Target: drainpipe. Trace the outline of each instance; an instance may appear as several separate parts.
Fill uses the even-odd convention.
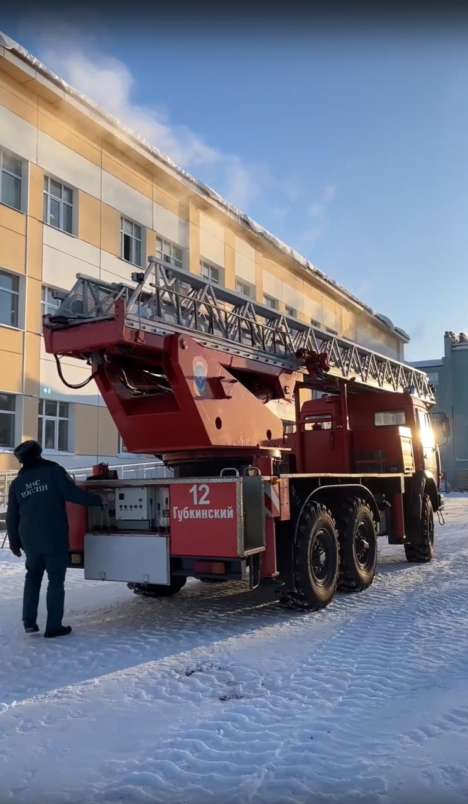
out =
[[[28,270],[29,248],[29,206],[31,173],[30,168],[30,163],[28,160],[27,185],[27,199],[25,234],[25,262],[24,285],[24,303],[23,308],[24,314],[22,366],[22,409],[21,432],[21,441],[24,435],[24,404],[26,392],[26,355],[28,300],[28,291],[29,281]]]

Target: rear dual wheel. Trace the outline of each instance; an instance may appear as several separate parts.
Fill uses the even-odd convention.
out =
[[[283,590],[280,599],[281,603],[289,608],[316,611],[329,605],[336,591],[338,578],[339,556],[338,536],[335,522],[330,511],[324,506],[309,499],[303,507],[297,521],[294,539],[293,554],[294,590]]]
[[[346,592],[359,592],[368,588],[373,582],[376,571],[378,549],[377,544],[377,528],[371,510],[366,502],[357,498],[348,498],[337,513],[337,524],[339,536],[340,554],[340,562],[338,586],[339,591]]]
[[[182,576],[173,576],[169,585],[144,584],[130,583],[127,585],[136,595],[155,598],[162,598],[171,597],[178,593],[186,584],[187,578]]]
[[[335,518],[326,507],[312,500],[307,501],[300,512],[296,527],[293,550],[294,590],[284,590],[280,599],[283,604],[291,608],[314,611],[324,608],[330,604],[336,591],[357,592],[368,588],[374,580],[377,560],[377,528],[369,506],[359,498],[348,498],[339,508]]]

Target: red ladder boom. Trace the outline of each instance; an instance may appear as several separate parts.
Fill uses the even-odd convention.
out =
[[[60,369],[60,357],[69,356],[87,361],[97,386],[129,451],[156,454],[197,452],[271,450],[281,445],[282,423],[264,404],[275,399],[292,402],[297,382],[336,393],[339,383],[352,381],[350,388],[411,393],[430,405],[434,403],[434,393],[424,372],[284,315],[236,293],[210,285],[207,281],[151,258],[146,272],[132,276],[137,285],[111,284],[80,275],[72,291],[65,296],[55,315],[44,317],[45,350],[55,355]]]

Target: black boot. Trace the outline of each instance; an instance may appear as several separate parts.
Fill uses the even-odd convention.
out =
[[[27,634],[35,633],[39,632],[39,628],[37,624],[35,623],[31,623],[26,621],[22,624],[24,624],[24,629]]]
[[[45,631],[44,636],[46,638],[53,638],[68,635],[72,632],[72,626],[61,626],[60,628],[55,630]]]

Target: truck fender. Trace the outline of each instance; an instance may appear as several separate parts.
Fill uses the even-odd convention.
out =
[[[376,523],[380,524],[380,512],[376,501],[371,491],[363,485],[357,483],[355,484],[336,484],[317,487],[309,496],[308,499],[313,499],[326,505],[333,513],[333,508],[336,507],[336,501],[341,500],[347,497],[357,497],[365,501],[369,506],[375,518]]]
[[[434,512],[439,511],[439,499],[436,482],[432,473],[427,470],[420,470],[413,476],[411,484],[411,512],[413,517],[419,522],[422,514],[422,499],[424,494],[429,494]]]

